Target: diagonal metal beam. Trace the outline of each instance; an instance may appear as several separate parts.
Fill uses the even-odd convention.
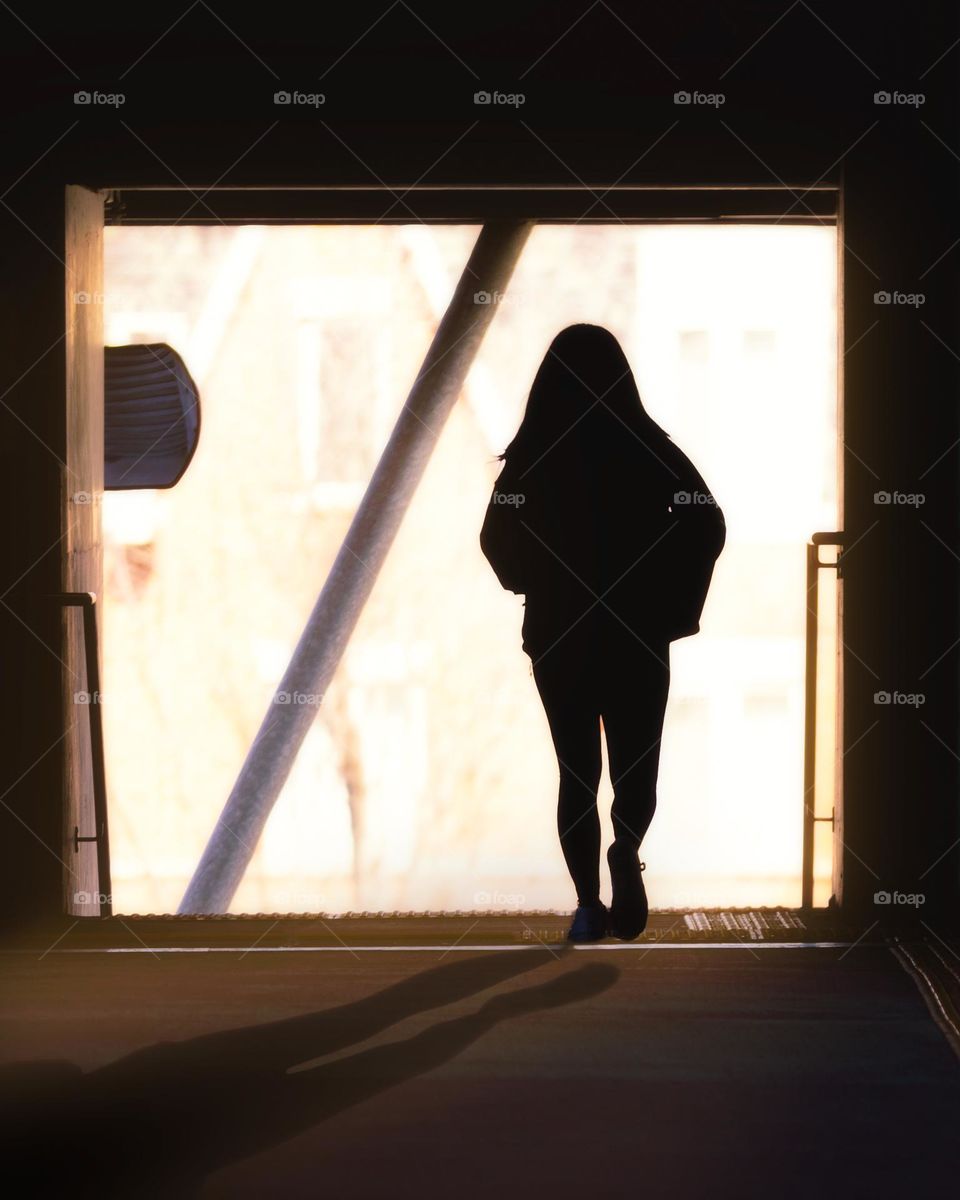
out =
[[[226,913],[316,713],[316,705],[281,702],[277,697],[325,694],[423,473],[440,432],[459,395],[469,369],[497,307],[496,302],[478,303],[475,294],[483,292],[494,298],[505,291],[533,222],[484,225],[327,579],[181,903],[179,913]]]

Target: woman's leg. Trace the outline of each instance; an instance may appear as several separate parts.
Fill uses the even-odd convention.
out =
[[[593,905],[599,901],[600,824],[597,808],[597,795],[601,770],[599,711],[593,689],[580,673],[565,669],[559,658],[552,662],[534,663],[533,674],[547,717],[559,765],[558,830],[563,854],[577,893],[578,905]]]
[[[604,684],[601,706],[614,798],[611,813],[615,839],[637,850],[654,816],[662,730],[670,681],[669,644],[651,644],[652,654],[639,644],[633,652],[612,657]]]

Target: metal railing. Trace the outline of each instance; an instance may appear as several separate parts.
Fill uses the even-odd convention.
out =
[[[91,592],[56,593],[53,597],[62,607],[79,607],[82,611],[83,642],[86,668],[88,726],[90,735],[93,788],[95,834],[81,835],[79,825],[74,826],[73,837],[74,853],[79,854],[81,843],[92,842],[96,844],[100,917],[112,917],[112,890],[109,843],[103,732],[100,699],[101,695],[96,605],[96,595]]]
[[[832,809],[830,816],[817,816],[815,806],[817,707],[817,686],[819,623],[819,570],[824,569],[836,569],[840,579],[842,551],[834,561],[822,562],[819,552],[821,546],[843,547],[845,536],[841,531],[814,533],[806,548],[806,625],[805,648],[806,653],[804,741],[803,822],[801,884],[801,904],[803,908],[811,908],[813,903],[814,870],[813,863],[815,826],[819,822],[829,822],[833,829],[835,816]]]

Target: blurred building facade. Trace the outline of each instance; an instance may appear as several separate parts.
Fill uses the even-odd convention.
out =
[[[829,228],[541,226],[534,231],[506,297],[477,297],[499,311],[328,694],[314,699],[316,719],[232,907],[239,912],[569,907],[572,901],[554,826],[555,758],[520,637],[521,599],[502,592],[479,551],[478,532],[503,448],[517,425],[537,365],[556,331],[577,319],[606,325],[622,339],[648,409],[699,465],[727,515],[728,535],[699,636],[674,644],[658,814],[643,850],[654,905],[797,903],[799,896],[805,595],[803,544],[815,529],[836,529],[836,243]],[[203,413],[200,448],[185,478],[170,492],[108,493],[105,503],[104,705],[116,911],[173,912],[243,761],[476,236],[473,227],[352,227],[107,229],[107,342],[167,341],[182,353],[201,390]],[[821,707],[824,742],[832,738],[833,694],[827,683]],[[823,847],[817,869],[829,873],[829,846]]]

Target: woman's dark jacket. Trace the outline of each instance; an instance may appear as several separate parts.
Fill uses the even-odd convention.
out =
[[[694,464],[653,421],[642,436],[620,427],[614,437],[601,419],[582,422],[538,458],[508,454],[494,488],[481,532],[481,547],[504,589],[526,596],[522,648],[535,659],[546,654],[626,650],[696,634],[716,561],[727,537],[723,515]]]

